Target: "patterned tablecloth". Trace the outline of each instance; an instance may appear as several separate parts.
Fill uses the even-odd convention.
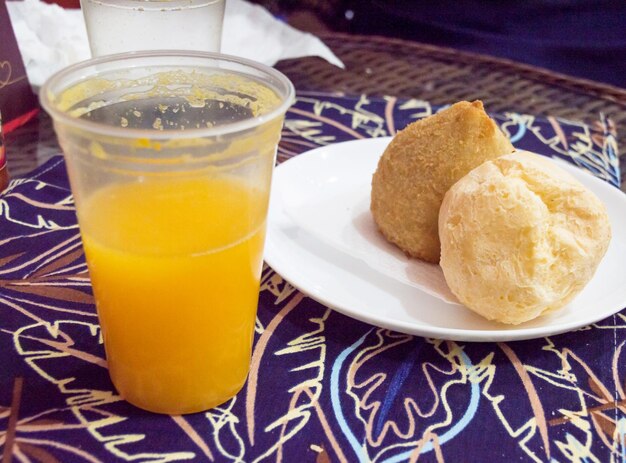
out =
[[[528,341],[505,343],[460,343],[415,337],[354,321],[304,296],[268,267],[263,272],[251,371],[246,386],[233,400],[204,413],[182,416],[154,415],[135,408],[119,398],[110,381],[63,159],[59,155],[25,178],[15,179],[0,197],[0,447],[4,462],[84,462],[107,461],[164,462],[189,460],[222,462],[293,461],[337,462],[473,461],[625,462],[626,454],[626,310],[575,332]],[[279,161],[318,146],[356,138],[386,136],[437,109],[422,101],[302,94],[288,114],[279,151]],[[593,127],[574,122],[515,114],[493,115],[517,147],[564,158],[614,185],[620,185],[614,126],[600,116]]]

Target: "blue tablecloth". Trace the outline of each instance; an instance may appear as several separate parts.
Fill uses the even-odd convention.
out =
[[[183,416],[156,415],[134,408],[119,397],[109,380],[102,341],[63,160],[59,155],[28,176],[14,180],[0,198],[0,445],[5,461],[87,462],[102,461],[151,461],[282,462],[519,461],[626,462],[626,310],[591,326],[565,334],[522,342],[498,343],[461,343],[416,337],[379,328],[348,318],[304,296],[267,266],[263,272],[251,372],[246,386],[233,400],[206,412]],[[438,110],[424,101],[302,93],[287,115],[279,152],[280,161],[317,146],[362,137],[388,136],[411,121]],[[492,115],[517,147],[564,158],[616,186],[620,183],[615,128],[601,116],[594,125],[515,114]]]

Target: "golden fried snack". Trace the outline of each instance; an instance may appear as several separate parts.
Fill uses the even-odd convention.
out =
[[[441,241],[441,266],[450,289],[467,307],[489,319],[505,323],[518,324],[532,319],[543,313],[561,308],[577,295],[590,280],[607,249],[611,238],[610,224],[605,207],[596,196],[570,175],[539,155],[521,151],[482,164],[454,184],[446,194],[439,214],[439,233]]]
[[[381,157],[372,180],[371,211],[376,224],[384,236],[410,256],[434,263],[439,262],[440,248],[437,225],[439,209],[444,195],[453,184],[472,169],[487,160],[512,152],[514,148],[506,137],[484,111],[481,101],[457,103],[437,114],[411,124],[395,136]]]

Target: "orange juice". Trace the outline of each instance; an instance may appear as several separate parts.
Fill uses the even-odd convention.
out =
[[[248,373],[258,296],[269,191],[283,119],[296,94],[292,84],[283,74],[267,66],[240,58],[198,51],[158,50],[110,55],[72,65],[51,77],[40,90],[41,104],[54,120],[54,128],[64,154],[93,287],[111,377],[121,395],[134,404],[151,411],[175,414],[206,410],[231,398],[242,386]]]
[[[243,386],[248,372],[259,289],[268,195],[232,178],[217,178],[166,180],[150,179],[146,181],[106,186],[86,198],[79,208],[80,226],[104,340],[110,374],[117,389],[126,400],[144,409],[165,413],[188,413],[208,409],[232,397]]]

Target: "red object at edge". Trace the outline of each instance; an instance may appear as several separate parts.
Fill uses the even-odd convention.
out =
[[[80,8],[80,1],[78,0],[44,0],[46,4],[47,3],[51,3],[60,5],[61,7],[68,8]]]
[[[5,135],[20,126],[25,124],[36,116],[39,112],[39,108],[36,108],[24,114],[14,118],[10,121],[3,124],[3,131]]]

